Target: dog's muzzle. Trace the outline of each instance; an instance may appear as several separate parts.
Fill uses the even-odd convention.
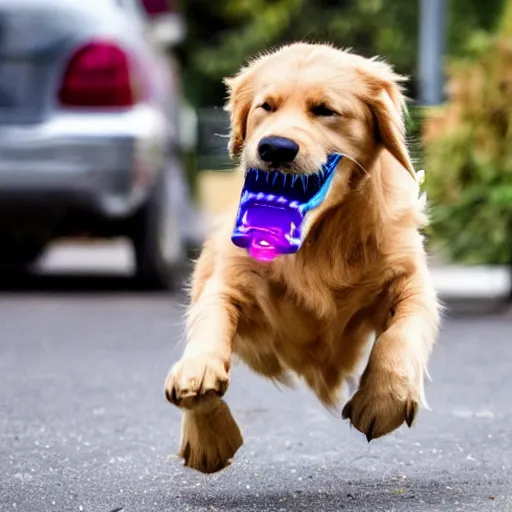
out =
[[[320,170],[315,173],[309,174],[286,173],[277,170],[267,171],[252,168],[247,171],[240,201],[236,222],[232,236],[232,241],[236,246],[247,249],[250,256],[261,261],[271,261],[280,255],[297,253],[303,242],[303,225],[306,214],[311,210],[317,208],[325,199],[333,179],[336,167],[343,157],[339,154],[330,154]]]

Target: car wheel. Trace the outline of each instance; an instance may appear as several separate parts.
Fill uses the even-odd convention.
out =
[[[167,173],[162,172],[156,182],[146,202],[133,219],[129,234],[133,245],[136,265],[135,276],[137,282],[145,289],[166,290],[174,287],[179,265],[184,261],[185,255],[184,244],[180,233],[178,212],[176,210],[176,206],[171,199],[169,179]]]

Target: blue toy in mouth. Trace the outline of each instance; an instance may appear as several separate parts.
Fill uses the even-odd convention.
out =
[[[236,222],[232,236],[232,241],[236,246],[247,249],[250,256],[261,261],[273,261],[278,255],[296,253],[302,245],[303,241],[302,225],[307,212],[317,207],[324,201],[335,173],[335,169],[343,156],[339,154],[330,154],[318,172],[311,174],[286,173],[277,170],[267,171],[252,168],[247,171],[240,201]]]

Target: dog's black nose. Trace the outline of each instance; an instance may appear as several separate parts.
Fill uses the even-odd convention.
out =
[[[295,158],[299,151],[299,147],[297,143],[287,138],[272,136],[263,138],[259,143],[258,148],[259,154],[262,160],[266,162],[280,164],[291,162]]]

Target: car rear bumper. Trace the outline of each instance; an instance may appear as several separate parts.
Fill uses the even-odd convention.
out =
[[[128,215],[138,207],[146,196],[156,174],[162,170],[167,153],[170,148],[168,127],[164,117],[159,111],[148,106],[141,106],[122,113],[60,113],[47,122],[31,126],[0,126],[0,205],[15,202],[20,204],[48,202],[78,206],[109,218],[120,218]]]

